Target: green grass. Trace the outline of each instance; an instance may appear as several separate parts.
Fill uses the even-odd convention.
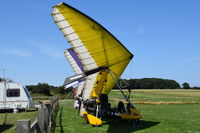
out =
[[[13,113],[7,113],[7,116],[6,125],[3,125],[4,120],[5,116],[5,113],[0,113],[0,132],[7,133],[14,133],[16,132],[14,128],[16,127],[16,124],[17,120],[24,119],[31,119],[31,123],[32,122],[35,120],[36,116],[36,112],[35,111],[33,112],[29,112]]]
[[[178,89],[172,90],[166,89],[168,90],[136,90],[132,91],[132,93],[131,97],[133,100],[133,102],[140,101],[138,102],[142,102],[149,101],[147,102],[164,101],[176,101],[191,102],[200,103],[200,90],[184,90]],[[116,98],[120,99],[124,99],[123,98],[119,91],[112,91],[109,96],[110,101],[111,100]]]
[[[172,90],[166,90],[162,91],[154,90],[141,90],[139,91],[134,91],[130,97],[134,99],[140,101],[146,100],[147,101],[186,101],[190,102],[195,101],[198,103],[194,104],[162,104],[158,105],[146,104],[135,104],[136,108],[141,112],[144,118],[140,122],[135,128],[130,122],[124,122],[112,121],[108,122],[104,121],[102,127],[93,127],[85,122],[85,120],[77,116],[77,111],[73,107],[73,100],[67,100],[61,103],[59,112],[58,112],[56,121],[57,121],[56,129],[55,133],[74,133],[78,132],[83,133],[133,133],[131,132],[138,133],[200,133],[200,128],[199,124],[200,120],[200,91]],[[113,106],[117,104],[117,101],[111,99],[114,98],[122,98],[120,92],[114,91],[109,95]]]
[[[144,130],[140,130],[141,127],[143,127],[142,122],[139,126],[138,129],[140,129],[136,132],[141,133],[150,133],[152,132],[157,133],[161,132],[166,133],[200,133],[200,128],[198,122],[199,124],[200,118],[200,113],[199,115],[200,109],[200,105],[193,104],[189,105],[190,104],[180,105],[147,105],[139,104],[141,105],[136,105],[140,110],[144,117],[144,119],[143,120],[148,122],[157,122],[157,125]]]
[[[84,133],[94,133],[94,132],[98,133],[102,132],[106,132],[106,131],[109,126],[106,124],[99,128],[100,127],[93,127],[85,122],[86,121],[78,116],[77,115],[77,109],[76,111],[73,107],[73,102],[72,100],[68,100],[63,103],[60,103],[60,107],[59,111],[57,115],[56,124],[56,128],[55,132],[58,133],[79,133],[77,132]]]

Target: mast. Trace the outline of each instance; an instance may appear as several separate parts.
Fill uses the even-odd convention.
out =
[[[5,73],[5,69],[0,69],[1,72],[2,70],[3,76],[3,81],[4,85],[3,96],[3,106],[6,107],[6,82]]]

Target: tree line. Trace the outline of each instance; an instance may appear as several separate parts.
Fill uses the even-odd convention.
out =
[[[200,89],[200,87],[190,87],[189,83],[186,82],[182,84],[182,86],[178,85],[180,84],[174,80],[165,79],[157,78],[143,78],[141,79],[119,79],[117,83],[117,84],[114,85],[113,89],[119,89],[118,85],[119,86],[123,89],[181,89],[179,88],[188,89]],[[58,86],[58,87],[50,85],[49,85],[46,83],[39,83],[36,85],[30,85],[26,86],[29,91],[33,94],[41,94],[49,96],[53,95],[62,94],[68,94],[73,92],[74,90],[74,88],[72,87],[65,90],[63,86]]]
[[[181,85],[183,86],[180,86],[180,84],[174,80],[158,78],[144,78],[140,79],[119,79],[117,83],[116,85],[115,83],[114,89],[120,88],[117,86],[119,86],[123,89],[181,89],[179,88],[188,89],[200,89],[200,87],[193,87],[191,88],[189,84],[189,83],[186,82]]]
[[[58,87],[50,85],[46,83],[39,83],[36,85],[27,85],[26,87],[31,94],[42,94],[48,96],[50,96],[60,94],[65,94],[65,91],[63,86],[58,86]]]

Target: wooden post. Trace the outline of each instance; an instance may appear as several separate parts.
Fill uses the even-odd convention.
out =
[[[51,112],[52,108],[52,104],[50,103],[46,103],[45,105],[48,110],[49,114]]]
[[[25,120],[17,120],[17,122],[16,133],[29,133],[30,129],[30,121],[32,120],[28,119],[23,119]]]
[[[43,133],[47,133],[48,131],[47,132],[48,128],[49,118],[49,113],[47,108],[38,108],[37,119],[38,125],[40,129],[41,132]]]
[[[44,105],[47,107],[48,113],[48,121],[46,121],[48,124],[47,131],[49,132],[50,131],[51,123],[51,116],[53,104],[51,102],[47,104]]]
[[[38,126],[37,119],[32,123],[31,124],[30,129],[30,133],[35,133],[35,130],[37,133],[41,133],[41,132]]]
[[[55,97],[51,97],[50,100],[53,105],[58,99],[58,96],[53,96]]]

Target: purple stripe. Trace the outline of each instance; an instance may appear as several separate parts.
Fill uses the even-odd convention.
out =
[[[80,60],[73,49],[71,48],[69,49],[67,49],[70,54],[77,64],[83,73],[85,72],[82,64]]]

